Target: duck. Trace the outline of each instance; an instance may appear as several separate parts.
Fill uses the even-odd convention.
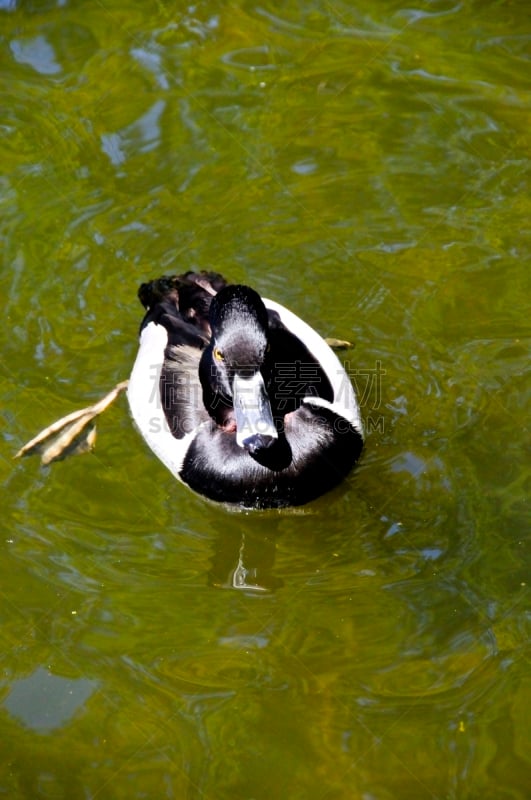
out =
[[[166,275],[142,283],[137,294],[145,311],[140,326],[138,352],[128,381],[127,396],[132,418],[148,446],[177,479],[203,498],[243,509],[274,509],[305,505],[339,485],[358,461],[363,448],[364,434],[359,405],[352,383],[334,351],[312,327],[279,303],[266,298],[247,285],[230,283],[217,272],[189,272],[179,275]]]

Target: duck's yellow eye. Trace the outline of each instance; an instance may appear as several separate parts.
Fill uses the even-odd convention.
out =
[[[222,352],[218,349],[220,348],[215,347],[214,350],[214,355],[215,359],[219,361],[223,361],[224,360],[224,356]]]

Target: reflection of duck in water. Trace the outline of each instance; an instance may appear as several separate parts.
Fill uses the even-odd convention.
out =
[[[210,585],[224,589],[234,589],[254,593],[271,592],[282,586],[284,581],[274,573],[277,533],[271,530],[271,519],[267,519],[268,532],[260,528],[256,531],[256,516],[251,529],[249,524],[245,526],[227,526],[217,532],[209,577]],[[243,519],[249,522],[248,516]]]
[[[261,298],[255,291],[243,285],[229,285],[216,273],[188,273],[182,276],[164,277],[142,285],[138,294],[147,311],[141,326],[139,351],[129,382],[128,397],[132,415],[147,443],[174,475],[197,492],[213,500],[254,508],[276,508],[307,503],[337,485],[355,464],[362,450],[362,426],[356,397],[344,369],[326,342],[306,323],[279,304]]]

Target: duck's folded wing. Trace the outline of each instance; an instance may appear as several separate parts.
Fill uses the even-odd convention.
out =
[[[285,361],[291,372],[295,366],[301,371],[306,368],[305,375],[296,374],[290,386],[299,385],[303,392],[297,404],[307,401],[312,406],[320,405],[326,407],[339,417],[346,420],[358,433],[363,440],[363,425],[357,399],[349,376],[336,355],[321,336],[303,320],[280,304],[267,299],[263,301],[271,316],[278,317],[277,328],[279,324],[301,343],[309,355],[308,364],[298,358]]]

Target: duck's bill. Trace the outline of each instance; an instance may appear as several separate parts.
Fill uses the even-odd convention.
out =
[[[270,446],[278,437],[278,433],[273,418],[270,404],[263,378],[260,372],[256,371],[251,377],[244,377],[236,373],[233,383],[233,398],[237,429],[236,434],[236,440],[238,445],[252,453]]]

